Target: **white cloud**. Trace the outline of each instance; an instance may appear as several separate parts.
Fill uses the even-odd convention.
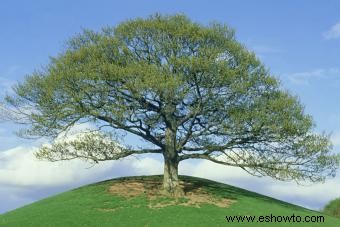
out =
[[[131,158],[129,164],[131,164],[132,169],[134,170],[136,175],[156,175],[163,174],[163,163],[155,158],[147,157],[142,158],[144,159],[137,159],[139,158],[132,160]]]
[[[29,145],[20,146],[0,152],[0,185],[19,187],[39,186],[40,187],[52,187],[73,184],[78,184],[91,181],[91,179],[96,180],[106,176],[121,176],[130,173],[159,174],[158,170],[161,163],[158,163],[156,159],[152,159],[142,156],[134,156],[118,161],[109,161],[103,162],[99,165],[95,165],[80,159],[68,161],[52,162],[37,160],[33,153],[43,144],[50,144],[46,139],[41,139],[35,141]],[[93,124],[86,123],[74,125],[67,134],[63,133],[59,136],[57,140],[70,140],[83,132],[96,129]],[[109,173],[114,169],[115,173]]]
[[[324,39],[328,40],[333,39],[339,39],[340,37],[340,22],[339,22],[334,25],[327,31],[322,34],[324,38]]]
[[[331,136],[331,140],[334,146],[340,146],[340,133],[338,133],[340,132],[336,133]]]
[[[51,163],[49,162],[36,160],[33,153],[37,148],[16,147],[16,148],[5,151],[0,153],[0,160],[1,165],[0,170],[0,185],[9,185],[21,187],[36,186],[40,186],[44,187],[49,186],[55,186],[72,183],[75,181],[79,181],[83,179],[95,177],[93,176],[104,172],[111,167],[111,163],[105,163],[101,165],[95,166],[91,169],[85,169],[91,166],[91,165],[80,160],[76,160],[67,162],[59,162]]]
[[[0,95],[4,95],[8,93],[11,93],[12,92],[12,88],[16,83],[16,81],[5,78],[0,76]]]
[[[302,85],[307,85],[309,84],[311,79],[316,78],[320,78],[324,76],[325,74],[325,70],[321,69],[316,69],[318,70],[309,71],[305,72],[301,72],[289,74],[285,74],[284,76],[287,76],[291,83]]]
[[[340,68],[334,68],[324,69],[320,68],[322,69],[317,69],[309,71],[300,72],[292,73],[288,73],[282,74],[282,77],[286,78],[290,82],[297,85],[308,85],[312,82],[318,80],[334,79],[335,78],[340,79]],[[337,81],[332,80],[333,84]]]
[[[224,166],[225,165],[219,165],[207,160],[197,161],[198,160],[194,161],[186,161],[182,163],[180,163],[180,174],[196,176],[204,178],[211,179],[218,181],[225,181],[223,182],[230,181],[228,182],[234,181],[238,181],[248,179],[253,177],[249,175],[244,171],[240,168]]]
[[[339,177],[337,178],[327,180],[326,183],[318,183],[310,185],[305,186],[299,185],[294,184],[296,183],[287,183],[271,184],[271,187],[269,187],[268,194],[273,195],[271,196],[279,197],[283,198],[287,200],[299,198],[299,204],[309,207],[314,208],[322,208],[320,207],[316,207],[320,204],[323,204],[335,198],[340,197],[340,190],[339,192],[340,184]],[[309,200],[314,202],[305,203]]]
[[[54,162],[42,161],[36,159],[33,153],[38,148],[34,147],[30,148],[20,147],[16,147],[16,148],[1,152],[0,155],[0,185],[23,187],[37,186],[44,187],[61,186],[63,185],[83,182],[87,179],[97,179],[101,176],[113,175],[114,176],[121,176],[127,173],[146,175],[157,174],[162,174],[162,163],[155,158],[147,157],[143,156],[139,157],[132,157],[117,161],[110,161],[102,162],[98,165],[93,165],[87,162],[80,160]],[[110,173],[110,171],[117,168],[121,170]]]
[[[3,95],[7,93],[12,93],[12,89],[13,85],[17,84],[17,81],[14,79],[12,78],[18,78],[23,76],[28,73],[20,66],[18,65],[12,65],[5,69],[0,69],[0,95]]]
[[[81,160],[77,160],[57,162],[40,161],[35,158],[33,154],[37,147],[33,146],[29,147],[21,146],[0,152],[0,202],[0,213],[10,210],[66,190],[90,183],[123,176],[162,174],[162,162],[155,157],[142,156],[130,157],[122,160],[101,162],[99,165],[93,165],[87,162]]]
[[[17,207],[41,198],[41,194],[47,196],[74,187],[89,183],[122,176],[135,175],[145,175],[162,174],[163,170],[163,162],[161,156],[154,155],[138,156],[124,159],[120,161],[107,161],[88,169],[90,164],[80,160],[53,163],[44,161],[39,161],[34,158],[33,153],[36,147],[16,147],[16,148],[1,152],[0,154],[0,200],[6,199],[6,203],[12,203],[5,208],[0,206],[0,210],[13,209]],[[318,184],[310,186],[299,186],[293,183],[288,183],[275,181],[267,177],[260,178],[251,176],[239,168],[225,166],[216,164],[206,160],[191,160],[182,162],[179,167],[180,174],[189,175],[205,178],[222,182],[257,192],[290,202],[316,209],[320,208],[331,199],[340,197],[340,179],[336,178],[328,181],[324,184]],[[9,188],[11,188],[10,197],[1,194]],[[39,194],[33,192],[37,190],[41,190]]]

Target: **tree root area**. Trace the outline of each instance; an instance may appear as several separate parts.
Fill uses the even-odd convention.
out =
[[[108,191],[109,193],[117,196],[121,196],[130,199],[141,196],[146,196],[149,202],[148,207],[154,209],[161,208],[173,205],[190,206],[200,208],[204,204],[208,204],[223,208],[227,207],[236,201],[230,199],[218,197],[209,192],[201,186],[188,182],[180,181],[180,185],[183,189],[185,195],[181,197],[172,197],[165,193],[162,189],[162,182],[158,180],[143,179],[133,180],[129,179],[113,183],[109,186]]]

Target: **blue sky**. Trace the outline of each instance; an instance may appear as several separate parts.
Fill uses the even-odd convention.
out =
[[[157,12],[170,14],[177,13],[184,13],[194,21],[204,24],[215,21],[227,24],[235,29],[237,39],[247,47],[254,51],[271,72],[281,80],[284,88],[297,95],[306,108],[306,112],[312,115],[317,126],[316,131],[325,131],[331,133],[335,151],[340,149],[340,108],[339,104],[340,90],[340,5],[340,1],[271,1],[267,0],[249,1],[154,1],[150,0],[132,1],[38,1],[5,1],[0,2],[0,97],[4,95],[16,81],[21,81],[28,74],[48,63],[50,56],[54,56],[64,49],[64,42],[85,27],[96,30],[104,26],[113,26],[122,21],[137,17],[144,17]],[[0,128],[0,213],[61,191],[87,183],[117,176],[141,174],[161,173],[163,163],[155,156],[142,157],[139,161],[131,159],[119,162],[108,162],[90,169],[85,168],[89,165],[80,161],[55,164],[37,162],[30,153],[43,141],[28,141],[17,137],[13,132],[18,126],[2,121]],[[340,177],[329,180],[323,185],[317,185],[302,187],[289,183],[276,182],[266,178],[251,177],[238,170],[219,166],[203,162],[186,162],[180,166],[181,173],[189,174],[213,179],[243,187],[301,205],[315,209],[319,209],[332,198],[340,197]],[[209,172],[203,170],[209,168]]]

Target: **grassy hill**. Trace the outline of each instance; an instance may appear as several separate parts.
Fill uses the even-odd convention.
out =
[[[323,226],[336,227],[340,226],[340,220],[323,214],[242,189],[228,185],[203,179],[185,176],[181,176],[182,184],[186,193],[185,198],[175,199],[159,194],[157,189],[161,184],[162,176],[145,176],[143,177],[132,177],[115,179],[85,186],[45,199],[7,213],[0,215],[0,226],[42,226],[46,227],[51,226],[158,226],[267,226]],[[306,217],[316,221],[316,216],[323,216],[325,222],[304,222]],[[290,222],[284,222],[283,216],[290,217],[295,215],[295,223],[291,217]],[[260,222],[260,215],[264,216],[263,221],[277,220],[282,222]],[[236,217],[244,218],[243,222],[237,221]],[[249,224],[251,217],[255,217],[254,222]],[[233,222],[225,217],[235,217]],[[301,216],[301,222],[296,222],[300,219],[296,216]]]

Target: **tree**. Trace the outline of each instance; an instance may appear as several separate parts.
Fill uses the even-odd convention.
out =
[[[269,73],[253,53],[236,41],[233,30],[226,25],[215,23],[205,26],[192,22],[183,15],[164,16],[156,14],[145,19],[140,18],[121,23],[115,28],[109,27],[97,32],[86,30],[69,41],[66,50],[52,60],[45,68],[30,75],[14,88],[15,95],[6,97],[6,105],[17,113],[18,119],[24,119],[29,126],[21,135],[30,137],[45,136],[53,138],[66,131],[76,124],[89,121],[97,125],[97,131],[85,134],[74,140],[53,142],[52,146],[44,146],[36,154],[38,158],[54,161],[81,158],[96,162],[119,159],[134,154],[155,153],[164,155],[164,176],[163,187],[165,191],[173,195],[183,195],[178,178],[178,166],[180,161],[191,159],[205,159],[223,165],[240,167],[251,174],[261,176],[269,176],[279,180],[312,181],[323,181],[327,176],[334,175],[339,162],[331,151],[331,145],[328,135],[313,133],[314,125],[311,116],[307,115],[297,98],[280,88],[279,81]],[[149,145],[138,149],[119,145],[109,133],[121,130],[139,137],[145,140]]]
[[[331,201],[324,207],[323,212],[329,215],[340,218],[340,198],[336,198],[338,199],[335,199]]]

